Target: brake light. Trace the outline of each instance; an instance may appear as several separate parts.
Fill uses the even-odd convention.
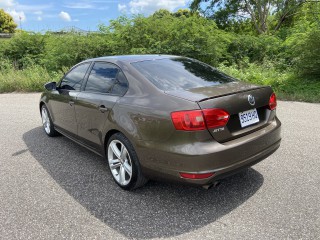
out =
[[[226,125],[229,119],[229,114],[225,110],[219,109],[206,109],[202,110],[196,110],[186,111],[172,112],[171,117],[174,125],[177,130],[183,130],[188,131],[203,130],[207,128],[212,128],[221,127]]]
[[[187,173],[179,172],[181,173],[179,173],[182,178],[191,179],[203,179],[208,178],[214,175],[214,173],[205,173],[201,174]]]
[[[174,125],[177,130],[203,130],[206,128],[205,125],[202,111],[200,110],[194,110],[190,111],[185,111],[175,112],[171,113],[171,117]]]
[[[269,109],[272,110],[276,109],[277,105],[277,102],[275,93],[272,93],[271,97],[270,95],[269,104]]]
[[[225,110],[219,109],[204,109],[203,112],[205,119],[206,125],[207,123],[207,128],[212,128],[221,127],[226,125],[228,121],[230,116],[229,115]]]

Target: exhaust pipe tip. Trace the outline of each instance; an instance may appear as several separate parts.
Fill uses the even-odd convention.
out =
[[[207,190],[211,189],[210,188],[219,186],[221,182],[220,181],[216,181],[212,183],[207,185],[203,185],[202,187]]]

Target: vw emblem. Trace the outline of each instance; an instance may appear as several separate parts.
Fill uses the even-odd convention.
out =
[[[253,106],[254,104],[255,106],[255,99],[251,94],[249,95],[248,96],[248,100],[249,104]]]

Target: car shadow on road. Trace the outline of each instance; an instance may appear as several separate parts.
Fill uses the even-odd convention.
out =
[[[205,226],[216,221],[248,200],[263,184],[263,175],[251,168],[224,180],[218,187],[207,190],[201,188],[154,182],[150,182],[144,187],[131,192],[122,190],[114,183],[105,160],[64,137],[48,138],[40,126],[27,132],[23,135],[23,139],[32,155],[58,184],[93,215],[110,227],[127,237],[142,239],[168,237],[176,236]]]

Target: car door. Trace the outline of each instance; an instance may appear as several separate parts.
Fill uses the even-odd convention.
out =
[[[54,125],[60,129],[71,135],[77,136],[77,128],[75,110],[74,104],[77,96],[80,92],[82,83],[85,76],[90,65],[90,63],[88,62],[76,66],[72,69],[63,77],[58,86],[56,91],[54,91],[51,97],[50,102]]]
[[[126,92],[128,85],[127,81],[121,69],[117,66],[111,63],[105,62],[95,62],[91,69],[84,87],[77,97],[75,108],[76,115],[78,126],[78,135],[85,144],[86,144],[100,152],[102,146],[104,129],[108,127],[110,113],[117,100]]]

